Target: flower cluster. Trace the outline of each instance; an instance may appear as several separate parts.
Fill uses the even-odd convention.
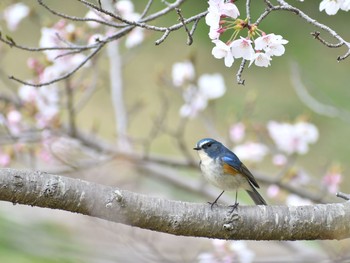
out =
[[[180,109],[180,116],[187,118],[192,118],[197,116],[199,112],[204,110],[207,106],[209,100],[220,98],[226,92],[226,88],[223,77],[219,73],[213,74],[204,74],[199,77],[195,84],[195,70],[193,64],[189,61],[183,61],[185,62],[174,63],[172,70],[172,75],[173,85],[178,88],[183,88],[183,92],[182,92],[185,103]]]
[[[19,97],[27,107],[31,107],[34,112],[34,116],[36,121],[36,127],[40,129],[46,128],[56,124],[58,115],[60,110],[59,98],[59,89],[57,85],[53,84],[54,85],[44,86],[37,88],[30,86],[21,86],[18,91]]]
[[[329,193],[334,194],[335,194],[338,192],[340,183],[342,182],[342,176],[340,167],[335,165],[336,166],[332,166],[326,173],[322,179],[322,183],[323,185]]]
[[[67,50],[58,49],[56,50],[45,50],[44,53],[48,62],[51,63],[49,66],[45,66],[42,71],[38,70],[35,67],[39,65],[34,62],[28,65],[39,73],[39,82],[46,82],[59,77],[70,71],[75,68],[85,60],[87,59],[86,55],[81,53],[71,54],[67,55]],[[39,47],[67,47],[66,41],[73,41],[76,37],[76,27],[72,23],[68,23],[64,20],[60,20],[51,27],[45,27],[41,29],[41,37],[39,43]],[[90,64],[87,62],[86,66]]]
[[[339,10],[348,11],[350,10],[350,0],[324,0],[320,3],[319,8],[319,10],[322,11],[324,10],[328,15],[335,15]]]
[[[218,59],[224,59],[225,66],[231,67],[235,60],[242,58],[250,61],[249,66],[253,64],[260,67],[268,67],[273,56],[282,56],[285,52],[284,45],[288,43],[282,36],[273,34],[267,34],[259,29],[255,24],[249,24],[247,20],[236,19],[240,14],[237,6],[233,3],[222,0],[209,0],[209,4],[208,13],[205,19],[207,24],[210,28],[209,36],[212,40],[215,46],[212,50],[212,55]],[[223,33],[231,29],[235,30],[234,32],[228,41],[224,42],[219,39]],[[248,28],[248,36],[237,38],[238,34],[245,28]],[[259,35],[258,38],[254,36]]]
[[[269,134],[275,143],[278,149],[287,154],[291,154],[295,153],[300,154],[304,154],[308,152],[309,148],[309,144],[313,144],[318,140],[319,134],[318,130],[316,126],[310,123],[306,122],[299,122],[295,124],[285,123],[279,123],[274,121],[270,121],[267,126]]]

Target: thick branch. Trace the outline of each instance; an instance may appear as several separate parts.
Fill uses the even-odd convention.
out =
[[[220,206],[212,210],[207,204],[198,204],[167,200],[148,196],[80,180],[39,172],[8,169],[0,169],[0,200],[34,206],[65,210],[142,228],[177,235],[232,239],[277,240],[343,239],[350,237],[350,225],[347,219],[350,215],[350,202],[333,204],[294,207],[280,206],[239,206],[236,214],[227,214],[227,208]]]

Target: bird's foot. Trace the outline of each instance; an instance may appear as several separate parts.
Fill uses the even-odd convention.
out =
[[[227,207],[231,208],[232,209],[228,212],[231,214],[236,210],[239,204],[237,201],[236,203]]]

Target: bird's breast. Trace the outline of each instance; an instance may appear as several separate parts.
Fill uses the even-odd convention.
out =
[[[233,169],[228,169],[228,167],[224,168],[222,163],[219,158],[215,159],[211,158],[204,153],[199,153],[201,161],[200,166],[203,176],[211,183],[217,187],[223,190],[234,190],[238,188],[242,187],[246,189],[250,189],[247,179],[241,175],[238,171],[231,167]]]

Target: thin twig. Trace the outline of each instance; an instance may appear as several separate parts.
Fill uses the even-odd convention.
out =
[[[101,50],[105,43],[103,43],[101,42],[99,47],[97,48],[92,52],[76,67],[72,70],[63,75],[62,76],[46,82],[38,83],[37,84],[26,81],[24,81],[14,76],[9,76],[9,79],[16,81],[24,85],[26,85],[36,87],[40,87],[52,84],[57,82],[68,78],[71,76],[87,63],[89,60]]]
[[[246,60],[244,58],[241,63],[238,71],[236,75],[237,81],[237,83],[243,85],[245,84],[245,80],[241,78],[246,64]]]
[[[320,32],[316,31],[314,32],[312,32],[311,35],[315,37],[314,38],[318,40],[324,45],[330,48],[338,48],[344,45],[344,43],[342,42],[336,43],[338,44],[333,44],[328,42],[320,37]]]
[[[175,8],[175,10],[179,17],[179,19],[183,26],[188,36],[187,43],[187,45],[191,45],[193,43],[193,39],[191,34],[186,24],[183,15],[182,17],[181,9],[177,8]]]

